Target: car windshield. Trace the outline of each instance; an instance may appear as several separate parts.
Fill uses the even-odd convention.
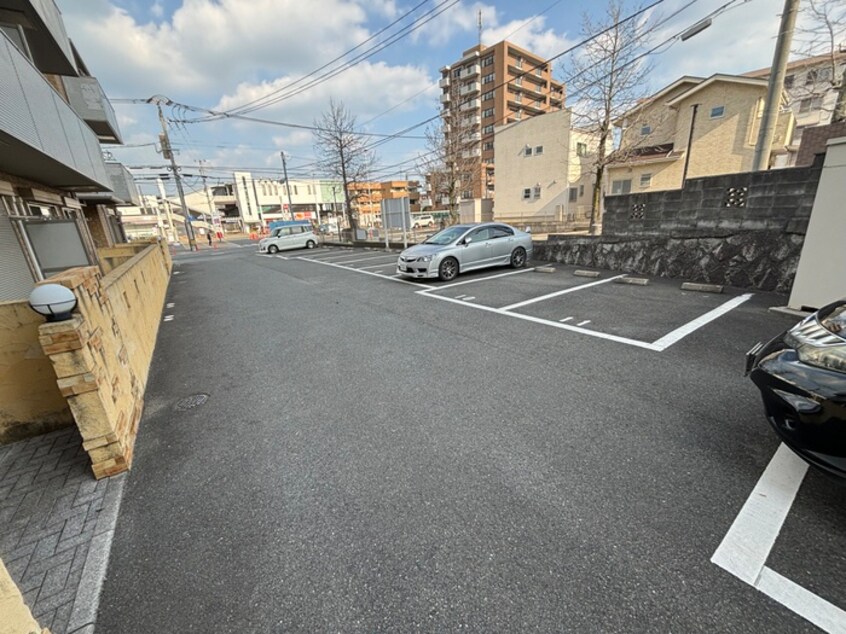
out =
[[[467,227],[463,226],[454,226],[443,230],[433,235],[424,241],[423,244],[446,245],[452,243],[467,231]]]

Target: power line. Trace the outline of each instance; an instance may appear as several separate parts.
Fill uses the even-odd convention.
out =
[[[386,31],[403,20],[414,12],[420,7],[428,2],[428,0],[424,0],[401,16],[352,48],[300,78],[277,90],[282,91],[290,88],[314,75],[340,60],[351,54],[365,44],[373,40]],[[230,113],[242,111],[244,108],[257,103],[269,97],[271,95],[266,95],[226,111]]]

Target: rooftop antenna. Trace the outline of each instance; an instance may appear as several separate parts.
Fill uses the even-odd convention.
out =
[[[480,8],[478,11],[478,42],[480,47],[481,47],[482,41],[482,12]]]

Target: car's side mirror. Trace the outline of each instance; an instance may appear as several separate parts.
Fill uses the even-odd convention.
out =
[[[472,241],[473,239],[470,237],[464,239],[463,243],[465,246],[469,245]]]

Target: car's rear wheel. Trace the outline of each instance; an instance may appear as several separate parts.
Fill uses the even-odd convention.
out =
[[[526,250],[522,247],[518,247],[511,253],[510,263],[513,268],[521,268],[525,266],[527,257]]]
[[[433,227],[434,226],[434,222],[432,221],[431,220],[428,224],[429,227]]]
[[[307,249],[311,249],[315,248],[316,244],[314,241],[310,240],[308,242],[307,240],[306,247]]]
[[[273,254],[279,253],[278,252],[279,250],[277,246],[275,245],[270,245],[268,248],[268,253]]]
[[[439,278],[443,281],[452,281],[458,274],[458,263],[455,258],[449,257],[442,261],[439,267]]]

